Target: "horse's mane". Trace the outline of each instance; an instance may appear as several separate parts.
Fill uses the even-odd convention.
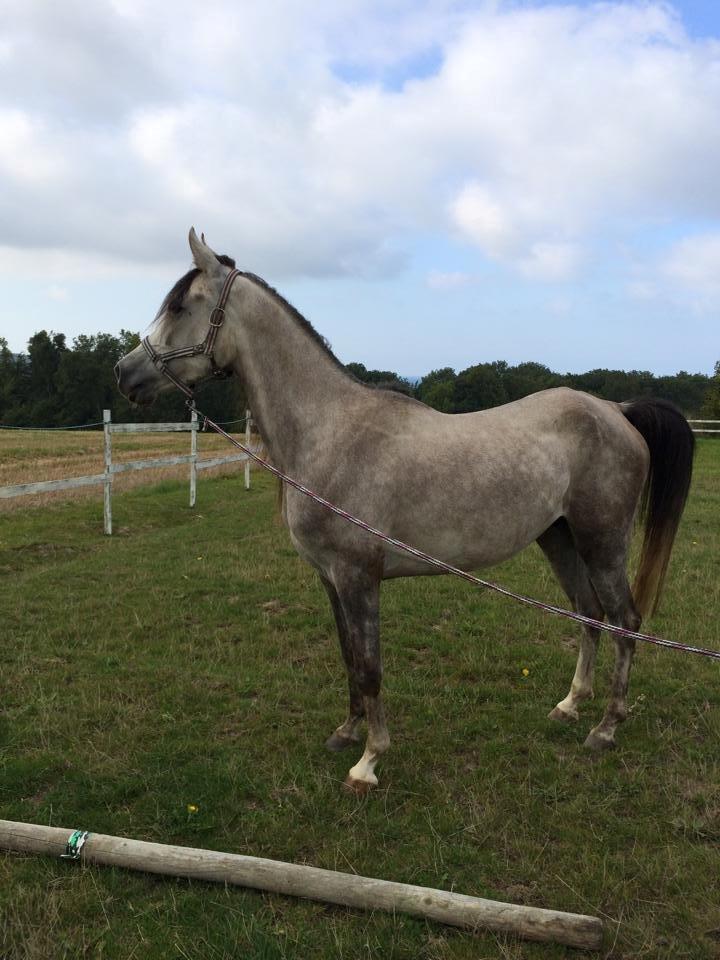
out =
[[[287,311],[293,319],[310,338],[320,346],[333,363],[347,375],[349,379],[356,380],[354,376],[334,354],[326,338],[319,333],[305,317],[278,292],[260,277],[250,272],[240,271],[240,276],[250,281],[267,293]],[[171,315],[177,315],[181,312],[185,298],[194,280],[201,272],[200,268],[194,267],[177,281],[165,297],[156,315],[156,320],[165,312]],[[216,255],[218,262],[235,270],[235,261],[227,255]]]
[[[258,286],[280,304],[292,317],[299,326],[317,343],[321,346],[326,354],[334,363],[340,369],[351,379],[356,379],[352,373],[346,369],[344,365],[334,354],[327,339],[315,329],[311,323],[291,304],[276,290],[260,277],[250,272],[241,272],[241,276],[249,280]]]

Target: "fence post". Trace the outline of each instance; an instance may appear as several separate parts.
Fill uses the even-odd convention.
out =
[[[252,423],[250,410],[246,409],[245,445],[250,448],[251,438],[251,427]],[[250,490],[250,460],[248,456],[245,462],[245,489]]]
[[[104,461],[105,465],[104,486],[104,532],[107,536],[112,534],[112,509],[111,504],[112,482],[112,452],[111,429],[111,411],[104,408],[103,413],[104,437]]]
[[[197,442],[198,420],[197,412],[193,409],[191,412],[191,450],[190,473],[190,500],[189,504],[191,508],[195,506],[196,502],[197,470]]]

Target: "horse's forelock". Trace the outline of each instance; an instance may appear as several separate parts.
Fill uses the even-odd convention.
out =
[[[157,320],[164,314],[176,315],[180,313],[183,307],[184,300],[194,280],[202,271],[198,267],[194,267],[178,280],[165,297],[154,319]],[[235,269],[235,261],[227,255],[216,255],[217,260],[223,265]]]

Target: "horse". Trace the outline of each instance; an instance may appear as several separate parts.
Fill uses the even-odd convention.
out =
[[[499,407],[471,413],[445,415],[400,392],[371,387],[356,380],[333,354],[327,342],[294,307],[257,275],[237,270],[232,259],[217,254],[191,228],[189,240],[194,266],[168,292],[144,341],[119,361],[116,372],[119,389],[132,403],[149,404],[160,393],[177,387],[191,397],[196,384],[214,375],[240,377],[272,464],[377,529],[466,571],[495,565],[537,541],[577,613],[634,631],[656,607],[691,479],[695,439],[683,414],[669,402],[649,397],[619,404],[564,387],[545,390]],[[377,539],[286,485],[281,495],[281,514],[296,551],[317,571],[332,608],[349,685],[349,713],[325,743],[333,752],[361,744],[360,722],[368,724],[363,754],[348,772],[346,785],[360,795],[378,784],[375,766],[390,744],[381,694],[382,671],[379,622],[380,583],[385,579],[435,574],[438,569]],[[617,634],[610,696],[601,720],[588,734],[584,744],[595,751],[614,747],[617,727],[627,717],[627,691],[635,640]],[[568,694],[549,713],[556,720],[578,720],[580,703],[593,696],[593,679],[600,629],[583,624],[576,668]],[[627,575],[629,543],[637,515],[644,521],[644,539],[633,589]]]

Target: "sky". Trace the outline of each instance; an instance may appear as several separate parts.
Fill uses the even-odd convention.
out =
[[[720,7],[716,0],[608,3],[531,0],[206,0],[201,4],[187,0],[3,0],[0,21],[0,335],[18,352],[39,328],[75,335],[147,329],[168,287],[191,265],[186,233],[193,224],[214,248],[275,286],[329,341],[338,358],[411,376],[493,360],[539,361],[562,373],[602,367],[711,373],[720,355]]]

